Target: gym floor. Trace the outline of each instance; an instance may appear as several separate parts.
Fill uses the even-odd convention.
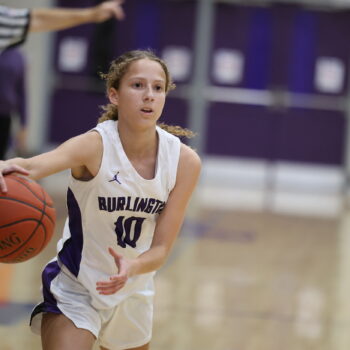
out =
[[[348,350],[350,346],[350,303],[348,299],[350,292],[350,255],[347,250],[350,245],[350,216],[345,213],[340,218],[328,219],[281,215],[263,212],[222,211],[203,209],[194,201],[176,245],[167,263],[156,276],[157,293],[155,303],[155,317],[152,350],[317,350]],[[0,264],[0,350],[40,350],[40,338],[29,331],[28,322],[31,309],[40,298],[40,276],[42,268],[55,253],[55,246],[61,232],[66,213],[63,190],[49,191],[54,199],[58,217],[55,237],[40,255],[24,263],[13,265]]]

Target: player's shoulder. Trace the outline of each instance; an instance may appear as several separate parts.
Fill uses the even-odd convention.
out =
[[[185,168],[190,167],[189,169],[197,170],[199,171],[201,167],[201,160],[198,154],[195,150],[188,146],[183,143],[181,143],[180,154],[180,165]]]
[[[100,134],[100,133],[93,129],[85,133],[80,134],[72,138],[71,140],[73,140],[77,143],[81,144],[82,146],[84,145],[88,147],[89,146],[95,146],[98,144],[102,144],[102,137]]]
[[[70,150],[81,155],[86,155],[96,153],[98,153],[99,149],[103,150],[103,144],[101,135],[98,132],[91,131],[78,135],[70,139],[62,145],[66,147],[64,149]]]
[[[83,134],[86,138],[88,140],[98,142],[102,142],[102,136],[100,132],[97,131],[99,130],[93,129]]]

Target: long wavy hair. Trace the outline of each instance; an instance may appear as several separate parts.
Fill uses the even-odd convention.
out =
[[[166,79],[165,88],[165,92],[167,93],[175,88],[175,84],[173,82],[167,66],[165,62],[154,54],[151,50],[134,50],[125,53],[112,61],[107,74],[101,73],[101,78],[106,81],[106,88],[107,94],[112,87],[118,90],[121,80],[127,71],[132,62],[142,59],[148,59],[159,63],[164,71]],[[191,130],[183,128],[180,126],[169,125],[164,123],[157,124],[163,129],[177,136],[190,138],[195,135]],[[109,103],[102,106],[103,113],[98,120],[98,123],[108,120],[118,120],[118,108],[113,104]]]

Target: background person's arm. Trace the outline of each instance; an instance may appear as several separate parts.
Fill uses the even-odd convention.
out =
[[[111,18],[115,18],[120,20],[124,18],[124,12],[121,5],[123,1],[121,0],[113,0],[109,1],[106,1],[94,7],[77,9],[63,8],[49,8],[31,9],[31,17],[29,31],[33,32],[54,31],[61,30],[87,23],[97,23],[105,21]]]

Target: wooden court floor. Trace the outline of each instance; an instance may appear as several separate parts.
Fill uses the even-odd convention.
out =
[[[350,215],[345,214],[337,219],[307,218],[267,213],[205,210],[200,207],[190,212],[170,259],[156,276],[157,293],[155,301],[154,333],[151,350],[349,350],[350,344]],[[0,264],[0,350],[40,350],[40,338],[29,331],[28,322],[30,310],[39,299],[41,268],[54,255],[56,242],[60,235],[65,209],[62,196],[54,196],[59,219],[56,236],[43,253],[30,261],[15,265]]]

